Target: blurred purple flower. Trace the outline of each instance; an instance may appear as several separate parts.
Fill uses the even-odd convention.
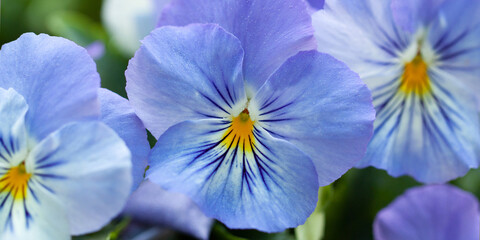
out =
[[[388,206],[379,212],[374,223],[374,235],[376,240],[478,240],[480,233],[480,219],[478,201],[474,195],[449,185],[431,185],[418,187],[408,190]]]
[[[99,41],[96,41],[90,44],[91,45],[86,46],[86,49],[88,53],[92,58],[92,59],[96,60],[102,57],[105,53],[105,46],[103,42]]]

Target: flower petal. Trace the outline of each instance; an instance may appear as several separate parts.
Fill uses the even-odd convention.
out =
[[[180,193],[169,192],[164,190],[159,186],[147,180],[141,184],[139,188],[132,194],[127,203],[124,213],[130,216],[135,220],[175,229],[191,235],[201,239],[208,239],[213,220],[207,217],[191,199]]]
[[[362,79],[373,74],[382,73],[384,69],[398,62],[397,55],[408,47],[413,35],[400,30],[394,22],[390,8],[390,1],[384,1],[368,0],[364,1],[348,0],[333,0],[325,2],[324,10],[318,11],[312,15],[312,23],[315,29],[315,34],[317,41],[318,51],[330,54],[344,62],[362,77]]]
[[[302,52],[291,58],[274,73],[251,101],[252,116],[256,114],[253,118],[258,120],[259,124],[275,137],[287,140],[306,153],[311,157],[317,170],[320,186],[327,185],[337,179],[363,157],[368,143],[372,135],[375,112],[372,105],[370,92],[365,84],[360,80],[358,76],[342,63],[330,56],[313,51]],[[258,113],[254,113],[252,109],[259,109]]]
[[[459,0],[457,1],[446,1],[441,7],[437,16],[430,24],[428,39],[434,51],[438,56],[438,66],[456,77],[455,81],[459,81],[466,85],[476,95],[479,109],[480,109],[480,83],[479,79],[480,73],[480,43],[478,40],[480,37],[480,1]]]
[[[38,35],[31,33],[26,33],[16,40],[3,46],[0,52],[0,87],[5,89],[12,88],[24,97],[29,107],[26,119],[27,126],[30,133],[39,140],[43,138],[66,123],[73,121],[89,119],[97,119],[99,114],[99,108],[97,100],[97,91],[100,81],[94,62],[85,50],[72,42],[63,38],[53,37],[44,34]]]
[[[106,89],[101,88],[99,91],[99,98],[101,106],[101,120],[116,132],[125,142],[131,151],[132,157],[132,174],[133,178],[132,191],[136,189],[142,181],[147,164],[147,160],[150,150],[150,146],[147,138],[147,134],[142,122],[138,118],[135,114],[133,109],[127,99],[125,99],[114,93]]]
[[[449,240],[454,239],[471,240],[475,240],[479,238],[480,231],[479,227],[480,223],[478,200],[472,195],[455,187],[447,185],[432,185],[414,188],[409,190],[384,209],[378,213],[374,223],[374,234],[376,240]]]
[[[166,129],[175,124],[190,119],[213,118],[222,118],[230,115],[231,111],[241,111],[246,101],[245,92],[243,86],[242,68],[243,52],[239,40],[216,25],[210,24],[202,25],[198,24],[185,27],[163,27],[155,30],[143,41],[143,45],[130,62],[126,72],[127,82],[127,92],[131,103],[139,117],[154,136],[158,138]]]
[[[309,0],[307,1],[311,7],[315,10],[323,9],[325,2],[325,0]]]
[[[439,9],[444,2],[447,2],[444,0],[419,0],[421,1],[413,0],[391,0],[391,6],[394,19],[396,24],[400,26],[405,30],[413,33],[420,27],[423,25],[428,26],[431,21],[437,16]]]
[[[386,97],[376,100],[377,119],[375,123],[375,133],[369,146],[366,157],[359,163],[359,167],[364,167],[370,165],[387,170],[393,177],[407,174],[412,176],[419,181],[429,183],[442,183],[464,175],[469,169],[478,167],[478,162],[476,154],[480,148],[479,123],[479,117],[474,105],[474,97],[463,87],[454,81],[454,77],[439,69],[432,69],[429,73],[432,92],[420,97],[415,94],[406,95],[398,89],[398,84],[393,84],[391,88],[384,93]]]
[[[35,192],[35,198],[31,195],[27,197],[24,201],[12,201],[11,197],[1,205],[0,218],[0,226],[2,226],[2,230],[0,233],[0,239],[5,240],[32,239],[70,239],[69,224],[64,208],[53,195],[37,184],[29,183],[29,190]]]
[[[126,145],[114,131],[101,122],[79,122],[66,125],[50,135],[33,148],[25,165],[27,171],[32,173],[32,181],[37,183],[53,194],[65,207],[70,226],[70,233],[74,235],[87,233],[98,230],[107,223],[121,211],[131,190],[131,155]]]
[[[24,98],[12,89],[7,90],[0,88],[0,120],[1,118],[0,127],[0,177],[4,174],[6,170],[13,166],[17,165],[24,160],[28,153],[26,130],[24,124],[25,116],[27,112],[28,108]]]
[[[254,93],[281,64],[292,55],[304,50],[311,50],[316,48],[311,21],[304,1],[300,0],[281,1],[275,0],[254,0],[248,1],[226,0],[173,0],[171,4],[164,9],[159,22],[160,26],[171,25],[183,26],[192,23],[217,23],[240,40],[245,51],[244,70],[245,79],[251,86]]]
[[[207,215],[218,219],[231,228],[254,228],[268,232],[280,231],[303,224],[314,209],[317,201],[318,182],[314,167],[309,157],[286,141],[276,139],[260,128],[254,128],[252,133],[254,137],[247,140],[227,129],[231,122],[220,120],[200,120],[182,122],[170,128],[159,139],[151,154],[150,161],[151,168],[147,171],[147,178],[163,187],[168,191],[181,192],[192,198]]]

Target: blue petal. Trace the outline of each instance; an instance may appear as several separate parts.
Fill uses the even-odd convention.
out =
[[[398,90],[398,84],[394,84],[384,95],[388,97],[380,98],[374,93],[374,102],[377,112],[377,119],[375,123],[375,133],[369,146],[366,157],[359,163],[359,167],[364,167],[370,165],[387,170],[393,177],[407,174],[412,176],[419,181],[429,183],[442,183],[464,175],[469,169],[478,167],[478,162],[476,154],[480,148],[479,119],[474,103],[474,98],[467,89],[454,81],[455,77],[438,69],[433,69],[428,72],[432,91],[421,97],[414,94],[406,94]]]
[[[279,1],[275,0],[252,0],[248,1],[228,0],[174,0],[169,6],[164,9],[159,22],[160,25],[176,25],[181,26],[193,23],[217,23],[240,40],[245,51],[244,70],[245,79],[253,89],[252,93],[257,90],[278,67],[288,58],[303,50],[311,50],[316,48],[311,21],[304,2],[300,0]]]
[[[376,240],[450,240],[454,239],[463,240],[475,240],[479,239],[480,229],[479,230],[480,222],[478,200],[471,194],[449,185],[433,185],[414,188],[409,190],[384,209],[379,212],[374,223],[374,234]]]
[[[307,1],[312,8],[316,10],[323,9],[325,1],[326,0],[309,0]]]
[[[363,157],[368,143],[372,135],[375,113],[371,101],[371,94],[367,87],[358,76],[342,63],[328,55],[319,53],[315,51],[302,52],[291,58],[274,74],[270,78],[251,101],[251,109],[259,109],[258,113],[253,112],[260,125],[274,136],[289,141],[306,153],[312,158],[316,168],[321,186],[327,185],[337,179]]]
[[[390,7],[390,1],[368,1],[346,0],[332,0],[325,3],[324,11],[318,11],[312,15],[312,20],[315,30],[315,34],[319,51],[327,53],[344,62],[363,78],[375,74],[381,73],[393,64],[398,62],[398,54],[404,51],[409,45],[413,37],[412,34],[405,32],[395,24]]]
[[[135,114],[133,109],[127,99],[125,99],[114,93],[106,89],[101,88],[99,91],[99,98],[101,106],[101,120],[111,128],[124,140],[131,152],[132,156],[132,174],[133,178],[132,191],[136,189],[142,181],[146,166],[147,166],[147,160],[150,150],[150,146],[147,138],[147,134],[142,122],[138,118]]]
[[[0,88],[0,167],[0,176],[3,176],[6,170],[13,166],[17,166],[20,162],[24,160],[28,153],[28,146],[27,148],[28,141],[24,124],[25,118],[28,108],[24,98],[12,89],[7,90]]]
[[[447,1],[442,5],[436,18],[431,21],[428,36],[428,40],[433,49],[438,56],[437,62],[438,66],[453,75],[457,77],[456,81],[460,81],[468,86],[477,97],[478,105],[480,110],[480,83],[479,79],[480,73],[480,42],[477,40],[480,39],[480,1],[459,0],[457,1]]]
[[[394,19],[397,24],[405,30],[414,33],[419,27],[428,26],[431,21],[437,16],[439,9],[444,2],[447,2],[444,0],[391,0],[391,6]]]
[[[25,163],[26,170],[32,175],[29,183],[47,190],[54,195],[57,200],[64,205],[70,226],[70,233],[74,235],[83,234],[99,230],[113,218],[120,213],[126,202],[131,190],[131,156],[128,148],[120,137],[111,129],[103,123],[96,121],[69,123],[51,134],[35,146],[30,153]]]
[[[130,197],[124,210],[124,213],[130,216],[135,220],[156,225],[175,229],[201,239],[208,239],[213,220],[207,217],[191,199],[182,194],[165,191],[159,186],[149,181],[145,181],[140,186]]]
[[[143,41],[143,45],[130,62],[126,72],[127,84],[127,92],[131,103],[139,117],[154,136],[158,138],[166,129],[175,124],[190,119],[213,118],[221,118],[229,116],[232,111],[241,112],[246,102],[242,72],[243,51],[239,41],[232,35],[226,32],[217,25],[210,24],[202,25],[198,24],[185,27],[163,27],[155,30]]]
[[[280,231],[303,224],[316,206],[318,185],[316,172],[310,158],[286,141],[276,139],[260,128],[254,128],[251,138],[245,139],[228,129],[230,122],[219,120],[199,120],[197,121],[185,121],[170,128],[159,139],[151,154],[150,161],[151,168],[147,171],[147,178],[170,191],[181,192],[192,198],[207,215],[218,219],[231,228],[254,228],[268,232]]]
[[[53,37],[44,34],[38,35],[26,33],[17,40],[4,45],[0,52],[0,87],[5,89],[12,88],[24,97],[29,106],[26,121],[29,132],[38,140],[42,139],[50,133],[65,124],[72,121],[90,119],[97,119],[99,114],[99,107],[97,99],[97,90],[100,84],[100,80],[94,62],[85,50],[72,42],[63,38]]]
[[[10,197],[5,203],[2,199],[2,205],[0,213],[0,226],[2,226],[2,231],[0,231],[0,239],[4,240],[45,239],[70,239],[71,235],[69,229],[70,224],[67,218],[64,205],[55,198],[55,196],[35,183],[29,182],[29,192],[35,192],[35,197],[28,197],[23,201],[12,201]]]

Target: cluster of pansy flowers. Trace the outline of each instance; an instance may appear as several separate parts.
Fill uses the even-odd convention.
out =
[[[480,76],[480,1],[460,0],[327,0],[321,10],[315,10],[321,1],[310,7],[302,0],[172,0],[161,12],[158,27],[146,37],[130,62],[126,71],[128,100],[100,87],[100,80],[93,61],[86,50],[65,39],[28,33],[1,48],[0,59],[0,239],[64,239],[98,230],[121,212],[149,221],[165,223],[205,239],[213,217],[233,229],[256,229],[267,232],[276,232],[303,224],[316,206],[319,187],[329,185],[352,167],[372,166],[387,170],[392,176],[409,175],[424,183],[443,183],[466,174],[469,169],[478,167],[480,141],[478,97]],[[479,239],[478,201],[472,195],[448,185],[429,185],[410,190],[378,214],[374,227],[375,239]],[[163,211],[174,217],[189,212],[201,227],[188,229],[174,218],[162,217]],[[158,140],[151,151],[146,136],[145,126]]]

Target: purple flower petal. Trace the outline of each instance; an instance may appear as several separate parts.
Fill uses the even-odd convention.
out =
[[[280,1],[276,0],[253,0],[249,1],[227,0],[173,0],[171,4],[164,9],[159,22],[159,26],[172,25],[182,26],[192,23],[216,23],[239,39],[245,52],[244,67],[245,80],[252,86],[254,93],[283,62],[300,51],[307,50],[312,50],[316,48],[311,20],[307,11],[306,4],[303,0]]]
[[[144,181],[128,200],[124,213],[130,216],[135,220],[164,227],[168,227],[191,235],[203,239],[208,239],[211,227],[213,223],[213,219],[206,217],[196,204],[186,196],[182,194],[165,191],[159,186],[149,181]]]
[[[480,233],[480,221],[478,204],[478,200],[471,194],[450,185],[430,185],[411,189],[399,197],[392,203],[378,213],[374,223],[374,234],[376,240],[451,240],[455,239],[462,240],[478,240]]]

